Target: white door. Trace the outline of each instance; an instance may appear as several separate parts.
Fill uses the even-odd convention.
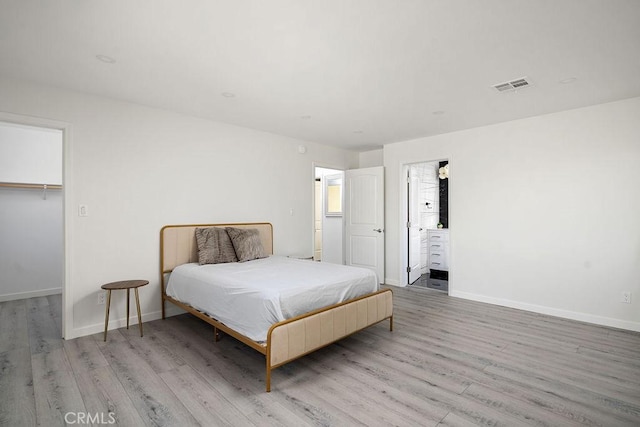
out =
[[[384,280],[384,167],[373,167],[363,169],[347,170],[345,176],[345,238],[346,265],[365,267],[375,271],[381,284]]]
[[[408,272],[408,283],[411,284],[420,278],[421,274],[421,241],[419,203],[419,179],[414,168],[409,167],[408,174],[408,218],[407,222],[408,236],[409,265]]]

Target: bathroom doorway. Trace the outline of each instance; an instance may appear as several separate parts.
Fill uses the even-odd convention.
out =
[[[314,166],[314,249],[313,260],[338,264],[344,264],[343,237],[343,198],[344,170]]]
[[[407,285],[422,287],[448,292],[449,286],[449,221],[448,204],[449,164],[447,159],[410,164],[406,164],[404,170],[407,184],[406,199],[406,230],[407,252],[406,261]]]

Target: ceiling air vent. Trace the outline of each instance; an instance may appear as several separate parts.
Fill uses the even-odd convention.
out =
[[[521,78],[510,81],[493,85],[493,87],[499,92],[505,92],[512,91],[528,87],[532,85],[531,81],[526,77]]]

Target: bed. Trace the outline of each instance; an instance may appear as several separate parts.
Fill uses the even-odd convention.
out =
[[[276,368],[354,333],[388,319],[389,327],[393,331],[393,306],[391,289],[378,290],[377,279],[374,287],[366,273],[357,275],[359,269],[350,269],[339,265],[335,272],[325,263],[273,256],[273,229],[271,223],[233,223],[229,224],[205,224],[171,225],[163,227],[160,234],[162,315],[164,320],[166,302],[170,302],[212,325],[216,341],[222,331],[263,354],[266,360],[266,392],[271,390],[271,371]],[[195,235],[197,229],[212,227],[256,230],[267,258],[211,266],[198,264],[198,248]],[[221,290],[210,285],[203,285],[210,275],[227,282]],[[331,278],[319,288],[313,287],[319,278]],[[258,289],[252,284],[256,277],[262,278]],[[217,306],[212,303],[219,299],[227,302]]]

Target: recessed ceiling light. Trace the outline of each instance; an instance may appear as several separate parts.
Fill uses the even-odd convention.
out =
[[[100,54],[95,57],[100,61],[105,63],[112,64],[116,62],[116,60],[109,56]]]
[[[559,81],[560,84],[569,84],[574,82],[578,80],[577,79],[576,77],[569,77],[571,78],[566,78]]]
[[[446,112],[439,110],[437,111],[432,112],[433,115],[442,115]]]
[[[304,120],[308,120],[312,118],[312,116],[310,115],[304,115],[299,117]]]
[[[221,94],[223,97],[232,98],[236,96],[234,93],[228,92],[222,92]]]

